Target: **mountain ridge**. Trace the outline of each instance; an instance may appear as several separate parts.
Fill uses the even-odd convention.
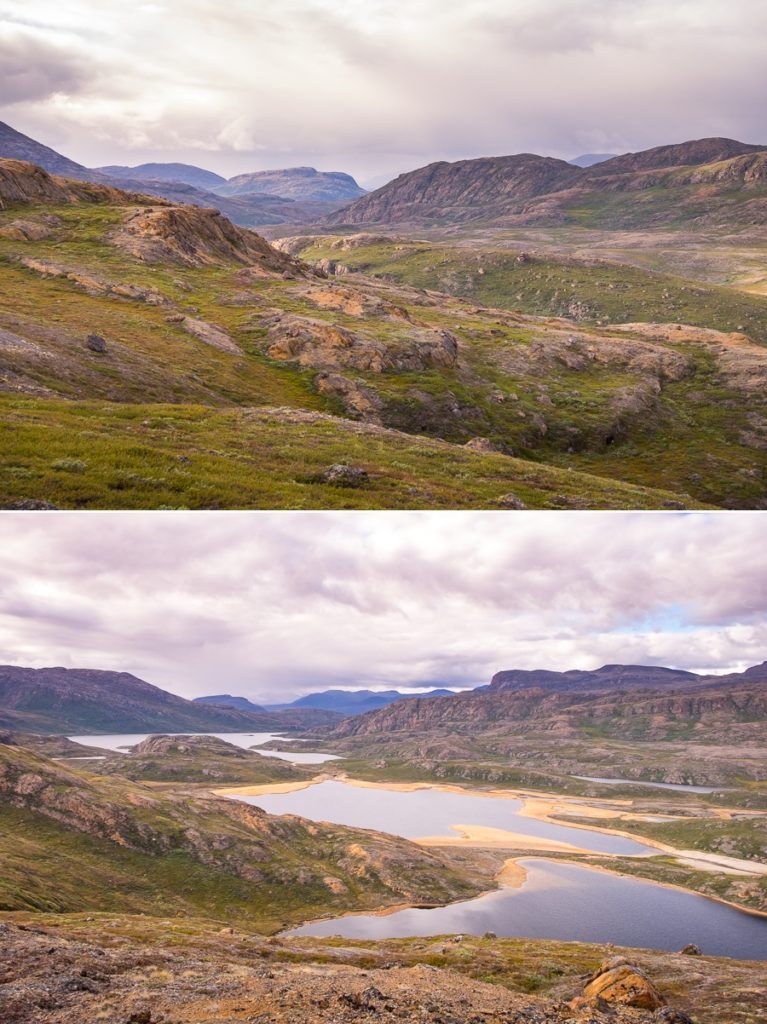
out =
[[[168,692],[129,673],[104,670],[55,667],[37,669],[17,666],[0,665],[0,729],[48,734],[65,733],[158,732],[219,732],[280,731],[320,724],[316,712],[302,719],[299,711],[286,715],[265,712],[261,714],[230,708],[201,705]]]
[[[719,137],[692,141],[623,155],[583,167],[560,160],[530,154],[434,163],[404,174],[326,218],[329,225],[390,224],[435,225],[478,223],[508,225],[579,223],[596,203],[596,226],[613,226],[610,218],[640,216],[667,224],[684,215],[705,224],[710,216],[697,191],[701,176],[680,174],[693,168],[711,168],[714,179],[723,172],[719,165],[732,163],[723,194],[734,188],[754,190],[767,176],[761,169],[753,172],[751,163],[743,164],[743,158],[758,159],[767,147]],[[747,211],[738,212],[748,222],[766,223],[767,207],[758,189]],[[616,191],[640,195],[623,211],[613,211],[610,195]],[[677,201],[670,204],[661,197],[647,193],[659,188]],[[615,226],[630,226],[616,220]]]

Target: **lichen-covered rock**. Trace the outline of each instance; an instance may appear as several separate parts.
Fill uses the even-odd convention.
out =
[[[629,1006],[641,1009],[654,1010],[662,1007],[664,1000],[646,974],[638,967],[632,964],[625,957],[615,957],[602,963],[598,969],[584,987],[583,996],[587,1001],[595,1004],[601,999],[609,1005],[618,1005]]]

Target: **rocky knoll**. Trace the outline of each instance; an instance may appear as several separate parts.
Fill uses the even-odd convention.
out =
[[[13,159],[0,159],[0,210],[16,204],[46,203],[51,204],[102,203],[136,202],[142,198],[138,193],[122,191],[105,183],[80,181],[51,175],[41,167],[35,164]]]
[[[190,206],[162,207],[132,211],[112,237],[114,244],[144,262],[172,264],[188,267],[197,267],[234,262],[250,266],[257,265],[276,275],[304,276],[304,270],[299,262],[274,250],[263,238],[254,232],[234,225],[216,209],[204,209]]]

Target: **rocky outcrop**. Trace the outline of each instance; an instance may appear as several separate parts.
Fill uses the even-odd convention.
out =
[[[362,383],[336,373],[320,372],[315,379],[315,386],[320,394],[333,397],[340,400],[347,414],[356,419],[378,425],[382,424],[381,414],[384,404],[382,400],[375,390]]]
[[[338,324],[284,313],[276,313],[262,322],[267,329],[264,351],[272,359],[297,363],[304,366],[327,370],[350,368],[373,373],[380,373],[390,370],[422,370],[427,368],[456,366],[458,351],[457,339],[447,330],[414,328],[397,340],[388,341],[351,330]]]
[[[41,215],[36,217],[18,218],[8,222],[0,227],[0,237],[23,241],[39,241],[50,237],[61,224],[60,218],[50,215]]]
[[[86,272],[69,268],[47,260],[29,257],[21,257],[17,260],[21,265],[43,277],[58,277],[66,279],[88,294],[94,296],[134,300],[158,306],[169,305],[171,301],[155,287],[144,287],[124,282],[110,282]]]
[[[180,326],[186,331],[210,346],[231,354],[241,354],[241,349],[233,339],[222,329],[199,319],[185,316],[180,320]]]
[[[297,261],[275,251],[261,236],[250,230],[234,225],[216,209],[206,209],[188,206],[161,206],[132,211],[111,238],[114,244],[143,262],[195,267],[236,263],[242,265],[256,264],[276,275],[303,276],[304,271]]]

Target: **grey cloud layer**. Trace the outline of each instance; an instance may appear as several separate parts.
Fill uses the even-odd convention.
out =
[[[148,157],[183,157],[231,171],[310,160],[327,167],[339,161],[358,174],[410,167],[435,159],[533,150],[567,156],[591,148],[623,150],[714,134],[729,134],[760,142],[767,77],[763,55],[767,10],[756,0],[681,0],[673,4],[659,0],[488,0],[451,4],[436,0],[414,0],[405,9],[368,0],[233,0],[223,7],[212,0],[170,0],[126,6],[114,0],[70,0],[64,25],[61,10],[52,0],[0,1],[3,37],[30,55],[28,74],[13,65],[0,95],[21,128],[46,133],[86,163]]]
[[[661,663],[708,671],[742,667],[767,658],[767,529],[761,516],[594,514],[505,515],[453,513],[398,515],[276,514],[191,514],[5,516],[0,519],[0,644],[4,660],[17,663],[126,668],[187,695],[228,690],[269,698],[327,685],[477,684],[502,667],[590,667],[613,661]]]

